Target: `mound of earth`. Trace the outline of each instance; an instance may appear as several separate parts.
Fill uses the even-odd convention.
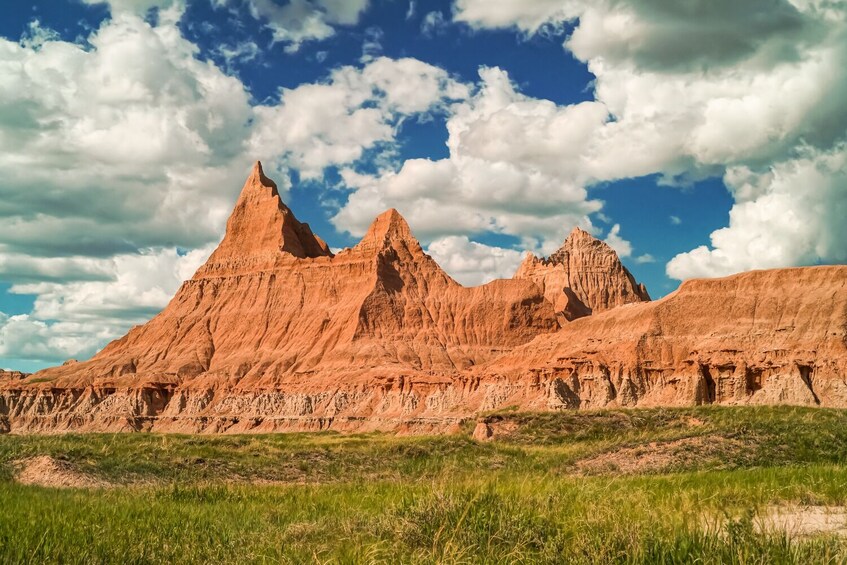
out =
[[[574,465],[579,472],[587,474],[632,474],[655,473],[704,467],[709,466],[716,468],[724,467],[729,462],[743,456],[749,445],[740,440],[711,435],[713,436],[698,436],[662,442],[654,442],[636,447],[624,447],[577,461]]]
[[[105,488],[112,485],[107,482],[76,470],[71,463],[44,455],[16,461],[16,480],[21,484],[57,488]]]

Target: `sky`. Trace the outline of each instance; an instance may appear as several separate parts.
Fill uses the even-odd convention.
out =
[[[577,225],[609,243],[654,298],[665,296],[687,278],[727,276],[744,270],[846,262],[847,251],[847,0],[119,0],[37,0],[7,3],[0,21],[0,367],[30,372],[71,358],[84,359],[160,310],[213,250],[252,163],[260,159],[288,205],[335,249],[355,244],[379,212],[397,207],[429,253],[458,281],[469,286],[512,275],[526,252],[549,256]]]

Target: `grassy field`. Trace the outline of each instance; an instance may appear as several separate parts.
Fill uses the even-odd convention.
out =
[[[740,408],[705,407],[696,409],[575,412],[544,414],[495,413],[487,418],[495,437],[486,443],[471,440],[472,423],[463,435],[432,437],[396,437],[382,434],[342,435],[332,433],[248,436],[104,435],[0,436],[0,562],[125,563],[364,563],[847,563],[847,540],[833,533],[801,535],[793,531],[760,532],[764,517],[776,509],[847,505],[847,411],[780,407]],[[47,483],[53,473],[80,480],[78,488],[52,488],[20,482],[39,482],[40,472]]]

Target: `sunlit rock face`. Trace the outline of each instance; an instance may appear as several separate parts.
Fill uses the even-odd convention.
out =
[[[557,314],[562,322],[601,312],[626,304],[651,300],[644,286],[637,283],[631,273],[624,267],[616,253],[611,247],[579,228],[575,228],[567,238],[562,247],[546,259],[540,259],[530,254],[525,258],[514,277],[531,280],[540,286],[546,298],[552,303]]]
[[[478,412],[507,407],[538,410],[631,406],[766,403],[847,406],[847,267],[820,267],[753,272],[722,279],[688,281],[675,293],[654,303],[607,245],[578,229],[550,259],[527,258],[514,278],[467,289],[454,281],[424,251],[396,209],[378,216],[360,243],[336,254],[281,201],[276,187],[257,164],[242,190],[219,247],[157,317],[110,344],[90,361],[69,363],[30,375],[0,372],[0,431],[16,433],[78,431],[169,431],[223,433],[330,429],[424,433],[449,431]]]

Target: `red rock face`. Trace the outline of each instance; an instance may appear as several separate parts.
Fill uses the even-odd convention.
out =
[[[517,348],[478,370],[507,381],[548,383],[549,394],[538,407],[593,408],[611,406],[665,406],[703,404],[785,404],[847,407],[847,266],[824,266],[750,272],[720,279],[686,281],[676,292],[656,302],[629,305],[570,323],[560,331]]]
[[[21,380],[27,377],[28,375],[24,373],[16,371],[12,371],[0,370],[0,383],[8,381],[16,381]]]
[[[612,248],[579,228],[575,228],[559,250],[546,259],[540,259],[530,254],[525,258],[514,278],[532,280],[541,288],[562,322],[605,311],[626,304],[650,300],[646,287],[637,283],[629,271],[625,268]]]
[[[259,432],[332,428],[342,430],[446,431],[477,412],[510,406],[533,409],[710,403],[778,403],[846,406],[847,267],[823,267],[752,273],[711,281],[688,281],[677,293],[653,303],[607,245],[577,230],[549,260],[527,258],[515,278],[466,289],[454,281],[423,251],[403,218],[393,209],[379,216],[359,244],[335,254],[281,202],[276,187],[256,165],[237,203],[220,246],[159,315],[108,346],[89,361],[47,369],[29,377],[0,375],[0,432],[106,431]]]
[[[280,199],[276,184],[264,175],[261,164],[257,162],[243,188],[237,203],[228,221],[225,237],[204,266],[205,273],[219,272],[224,275],[243,270],[254,271],[272,267],[280,257],[312,258],[332,255],[326,243],[314,234],[308,225],[298,221],[291,210]]]

